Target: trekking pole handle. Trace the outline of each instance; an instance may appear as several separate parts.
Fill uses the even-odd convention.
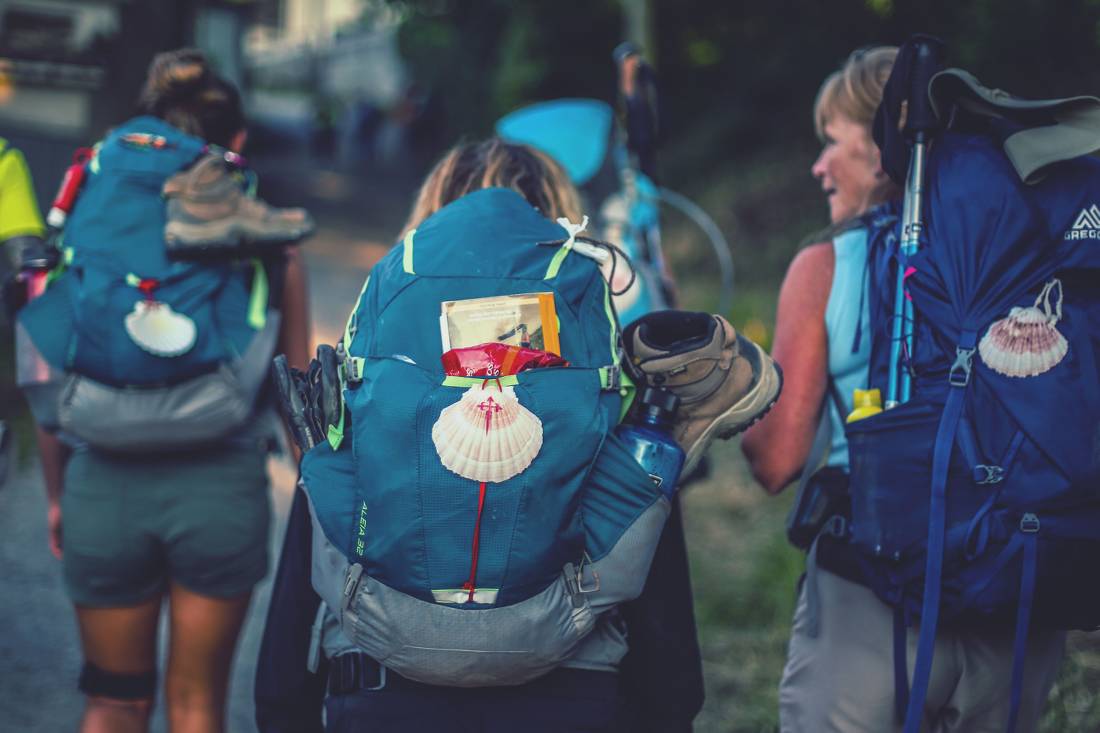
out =
[[[655,73],[635,44],[627,41],[616,47],[612,55],[619,72],[619,91],[626,120],[627,148],[638,156],[638,169],[653,181],[657,181],[656,156],[659,122],[659,116]]]
[[[932,77],[942,68],[944,45],[940,39],[924,34],[917,34],[912,37],[915,48],[915,52],[911,74],[904,131],[906,138],[912,143],[923,142],[938,129],[939,124],[929,98],[928,89]]]

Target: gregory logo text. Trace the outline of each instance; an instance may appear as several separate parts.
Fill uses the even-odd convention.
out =
[[[1100,239],[1100,208],[1095,203],[1091,206],[1082,210],[1076,219],[1071,229],[1065,232],[1064,239],[1068,240],[1091,239]]]

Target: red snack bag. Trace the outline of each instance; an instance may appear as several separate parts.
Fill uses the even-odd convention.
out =
[[[494,342],[489,342],[472,347],[451,349],[442,355],[441,359],[445,372],[448,376],[479,377],[491,378],[516,374],[526,369],[556,366],[567,366],[568,362],[557,355],[541,350],[526,348]]]

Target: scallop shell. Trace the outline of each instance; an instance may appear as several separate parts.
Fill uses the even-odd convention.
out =
[[[166,357],[180,356],[190,350],[196,342],[196,325],[188,316],[176,312],[166,303],[144,299],[136,302],[133,310],[125,318],[125,327],[128,334],[135,343],[144,350],[157,356]]]
[[[447,469],[465,478],[480,482],[502,482],[524,471],[532,462],[542,446],[543,431],[540,419],[520,404],[512,387],[500,387],[492,380],[482,385],[476,385],[467,390],[458,402],[444,409],[432,429],[432,439],[441,461]]]
[[[1064,358],[1068,350],[1067,341],[1058,330],[1052,318],[1037,307],[1013,307],[1007,317],[993,323],[979,344],[979,352],[984,362],[993,370],[1004,375],[1014,377],[1026,377],[1040,375],[1052,368]]]

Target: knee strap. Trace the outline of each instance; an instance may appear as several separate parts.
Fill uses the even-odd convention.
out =
[[[157,680],[157,673],[155,669],[145,673],[117,673],[104,670],[91,663],[86,661],[81,672],[78,685],[79,690],[88,696],[103,697],[120,700],[139,700],[152,699],[155,695]]]

